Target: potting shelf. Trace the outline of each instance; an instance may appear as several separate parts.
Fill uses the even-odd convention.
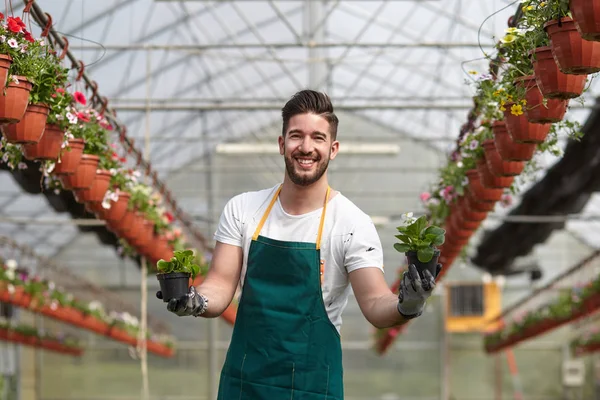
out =
[[[64,354],[76,356],[81,356],[84,350],[80,347],[68,346],[59,342],[60,341],[48,338],[41,338],[22,334],[11,329],[0,328],[0,340],[3,341],[10,342],[51,351]]]
[[[100,320],[92,315],[86,315],[79,310],[72,307],[64,307],[59,305],[53,309],[49,306],[45,305],[40,307],[34,304],[30,295],[24,292],[23,287],[17,287],[12,294],[5,290],[0,289],[0,301],[12,304],[19,307],[25,308],[32,312],[38,313],[43,315],[66,323],[110,338],[117,341],[133,346],[138,346],[138,339],[124,330]],[[172,357],[174,354],[174,349],[156,341],[146,341],[147,351],[163,357]]]
[[[557,319],[551,318],[545,319],[525,329],[524,331],[513,334],[502,340],[489,346],[485,346],[485,351],[489,354],[496,353],[506,348],[513,347],[517,344],[534,337],[539,336],[550,331],[573,322],[591,314],[600,309],[600,294],[593,294],[583,302],[582,307],[566,318]]]

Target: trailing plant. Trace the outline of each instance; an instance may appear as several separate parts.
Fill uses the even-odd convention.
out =
[[[394,245],[395,250],[402,253],[413,251],[417,252],[418,260],[424,263],[428,262],[433,258],[436,247],[442,245],[445,240],[445,230],[435,225],[428,225],[427,217],[424,215],[416,219],[412,217],[412,213],[405,214],[405,224],[396,228],[401,233],[395,236],[401,242]]]
[[[35,40],[31,34],[26,28],[26,24],[22,21],[20,17],[7,17],[4,24],[5,16],[0,12],[0,54],[8,54],[12,59],[12,63],[9,69],[8,81],[18,82],[17,76],[22,76],[32,81],[36,74],[36,66],[35,62],[40,46],[40,42]]]

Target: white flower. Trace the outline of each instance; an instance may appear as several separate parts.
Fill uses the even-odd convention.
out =
[[[0,35],[0,43],[4,43],[6,40],[6,36],[2,35]]]
[[[50,306],[51,310],[55,310],[58,309],[58,302],[55,300],[53,300]]]
[[[67,112],[66,115],[67,118],[71,124],[76,124],[78,120],[76,115],[72,114],[71,112]]]
[[[6,269],[5,275],[8,279],[9,280],[14,280],[16,278],[15,271],[16,270],[9,269],[7,271]]]
[[[15,292],[15,287],[11,284],[10,283],[7,287],[9,293],[12,294]]]
[[[13,259],[10,259],[5,262],[6,267],[10,270],[15,270],[18,266],[17,261]]]
[[[18,167],[19,170],[23,170],[28,168],[27,164],[23,162],[19,162]]]
[[[54,288],[56,287],[54,282],[53,281],[49,281],[48,285],[48,289],[52,291],[52,290],[56,289]]]
[[[101,303],[99,301],[95,300],[88,304],[88,308],[92,311],[98,311],[103,309],[103,307]]]
[[[19,84],[19,81],[17,77],[13,75],[11,78],[12,82],[16,84]]]
[[[7,43],[11,48],[18,48],[19,46],[19,45],[16,39],[12,38],[8,40]]]

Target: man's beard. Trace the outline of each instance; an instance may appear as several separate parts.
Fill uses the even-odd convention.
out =
[[[324,162],[322,158],[317,162],[316,171],[312,175],[303,173],[297,173],[296,171],[295,158],[286,156],[284,158],[287,172],[290,179],[294,184],[301,186],[308,186],[316,182],[323,176],[327,169],[329,161],[329,153]],[[308,155],[300,155],[296,155],[300,157]]]

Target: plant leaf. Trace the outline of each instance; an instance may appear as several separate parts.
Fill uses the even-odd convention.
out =
[[[410,244],[412,241],[410,237],[406,235],[398,234],[400,235],[395,235],[395,237],[405,243]]]
[[[417,253],[418,260],[423,263],[426,263],[430,261],[433,257],[434,253],[434,249],[430,247],[425,247],[420,249],[419,249]]]
[[[394,246],[395,250],[396,250],[401,253],[404,253],[410,250],[411,250],[411,246],[407,244],[403,243],[395,243]]]

